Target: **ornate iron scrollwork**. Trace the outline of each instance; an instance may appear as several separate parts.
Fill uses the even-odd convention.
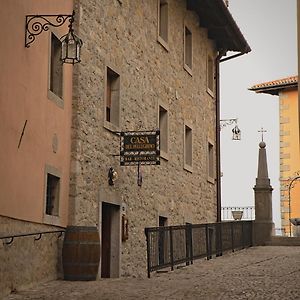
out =
[[[59,27],[63,25],[68,19],[70,23],[71,26],[74,21],[74,11],[72,15],[27,15],[26,18],[25,43],[25,47],[29,48],[31,43],[35,42],[35,37],[40,34],[44,31],[48,31],[49,30],[49,26],[55,27]]]
[[[220,122],[220,130],[224,128],[229,125],[237,124],[237,118],[232,118],[234,119],[221,119]]]

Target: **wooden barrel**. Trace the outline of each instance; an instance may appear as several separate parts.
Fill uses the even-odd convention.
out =
[[[74,226],[68,226],[66,229],[63,245],[62,254],[62,260],[64,276],[64,280],[81,280],[86,281],[91,280],[95,280],[97,276],[99,264],[100,256],[100,244],[99,235],[98,231],[96,227]]]

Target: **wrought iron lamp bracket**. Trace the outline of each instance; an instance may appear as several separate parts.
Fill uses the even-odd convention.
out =
[[[55,28],[62,26],[68,19],[70,23],[69,26],[71,28],[74,21],[74,16],[75,12],[73,11],[72,15],[65,15],[61,14],[59,15],[26,15],[25,36],[25,48],[29,48],[31,44],[35,41],[36,36],[40,35],[43,31],[48,31],[50,26],[53,27],[57,27]]]
[[[234,119],[221,119],[220,122],[220,130],[226,127],[227,126],[235,124],[237,124],[237,120],[239,119],[235,118],[232,118]]]

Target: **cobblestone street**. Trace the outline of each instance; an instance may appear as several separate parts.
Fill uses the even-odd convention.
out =
[[[28,299],[142,299],[300,299],[300,247],[255,247],[228,254],[208,261],[204,259],[196,261],[194,265],[178,269],[173,272],[153,274],[151,279],[130,278],[110,279],[88,282],[52,281],[31,289],[19,291],[3,299],[7,300]]]

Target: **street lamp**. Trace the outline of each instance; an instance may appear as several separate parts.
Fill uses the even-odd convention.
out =
[[[236,124],[232,130],[232,140],[241,140],[241,131],[238,126],[237,123],[238,119],[237,118],[234,118],[230,119],[221,119],[220,122],[220,130],[221,130],[227,126],[230,125]]]
[[[232,140],[241,140],[241,131],[236,124],[235,126],[232,130],[233,136],[232,135]]]
[[[69,22],[69,32],[60,38],[62,50],[61,55],[61,59],[63,63],[74,64],[80,62],[80,52],[82,45],[82,41],[74,32],[73,27],[75,12],[70,15],[26,15],[25,36],[25,47],[29,48],[31,44],[35,41],[36,36],[37,36],[43,32],[49,30],[49,26],[54,27],[59,27],[63,25],[68,19]]]

